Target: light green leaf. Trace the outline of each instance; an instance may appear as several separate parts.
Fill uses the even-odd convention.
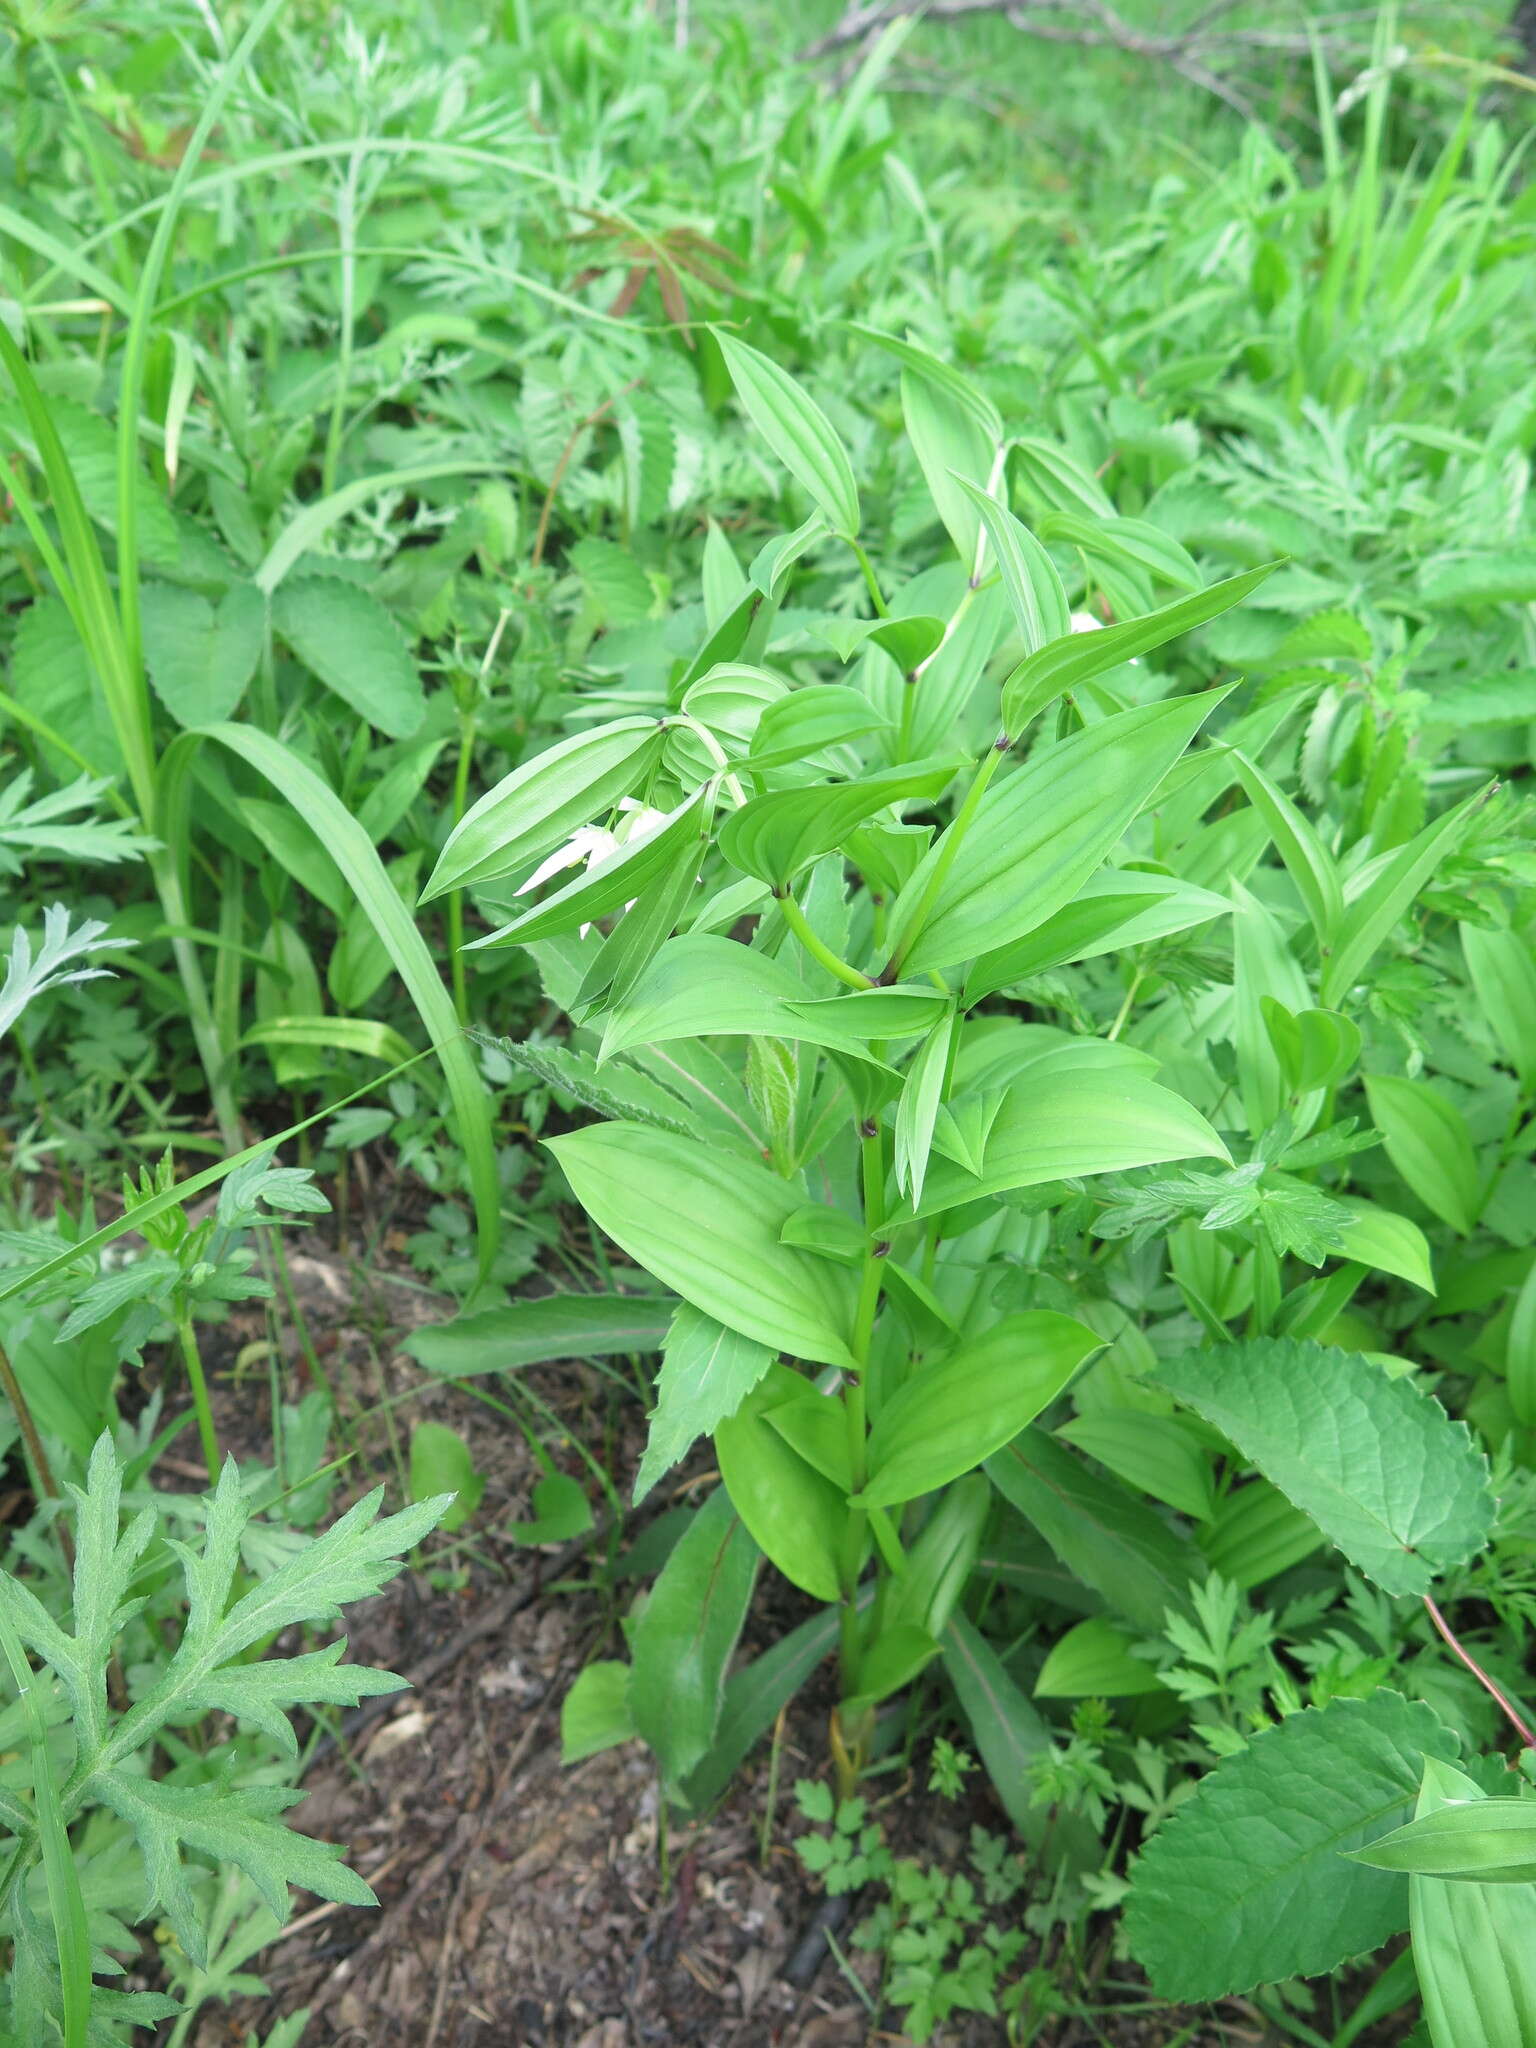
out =
[[[1094,1615],[1075,1625],[1052,1647],[1034,1687],[1037,1698],[1109,1698],[1131,1697],[1166,1690],[1151,1663],[1130,1653],[1134,1638],[1105,1618]]]
[[[546,1141],[586,1211],[633,1259],[706,1315],[778,1352],[846,1368],[855,1363],[848,1348],[856,1282],[843,1268],[781,1245],[779,1236],[788,1217],[803,1205],[804,1196],[766,1168],[702,1142],[631,1123],[611,1123]]]
[[[844,846],[851,831],[900,800],[937,797],[953,776],[958,763],[953,758],[931,762],[905,764],[835,785],[773,792],[752,799],[725,819],[718,834],[719,850],[733,866],[781,891],[802,869],[827,852]]]
[[[161,583],[147,583],[141,594],[144,652],[150,678],[161,701],[183,728],[230,718],[237,707],[259,659],[266,626],[266,601],[253,584],[237,581],[226,590],[216,604],[195,591]]]
[[[1339,1202],[1350,1214],[1343,1254],[1351,1261],[1397,1276],[1433,1295],[1436,1291],[1429,1244],[1422,1231],[1412,1221],[1361,1198],[1333,1194],[1330,1189],[1330,1198]]]
[[[1312,824],[1258,764],[1235,749],[1232,757],[1246,794],[1261,816],[1308,913],[1321,946],[1328,947],[1344,916],[1344,901],[1337,865]]]
[[[1132,660],[1217,617],[1243,601],[1269,574],[1276,564],[1268,564],[1176,601],[1145,616],[1093,632],[1069,633],[1024,658],[1003,684],[1003,729],[1016,739],[1035,715],[1066,692],[1127,661]]]
[[[273,626],[304,665],[363,718],[391,738],[407,738],[418,728],[425,713],[425,698],[415,661],[392,615],[364,588],[337,578],[318,576],[285,582],[272,598]]]
[[[714,332],[743,409],[782,463],[805,489],[833,529],[850,539],[858,534],[860,522],[858,495],[851,464],[843,445],[820,407],[771,359],[721,329]]]
[[[716,934],[676,937],[660,949],[629,994],[607,1017],[601,1058],[634,1047],[709,1036],[773,1037],[824,1045],[865,1059],[870,1057],[862,1031],[841,1027],[839,1002],[807,1002],[805,985],[785,962]]]
[[[1185,1158],[1212,1157],[1229,1162],[1225,1147],[1211,1126],[1180,1096],[1130,1071],[1086,1067],[1042,1070],[1007,1091],[987,1134],[979,1176],[951,1160],[933,1160],[917,1215],[930,1215],[1005,1190]]]
[[[428,1420],[415,1423],[411,1435],[409,1465],[411,1498],[418,1501],[449,1493],[456,1496],[439,1525],[449,1534],[469,1521],[484,1494],[487,1476],[476,1469],[470,1450],[461,1434],[447,1425]]]
[[[1442,1220],[1464,1236],[1474,1228],[1480,1204],[1481,1186],[1476,1154],[1463,1115],[1429,1082],[1396,1076],[1366,1075],[1365,1086],[1373,1123],[1382,1135],[1388,1156],[1407,1186]]]
[[[1059,966],[1139,946],[1230,914],[1233,907],[1230,899],[1168,876],[1112,867],[1090,877],[1073,899],[1021,939],[978,957],[966,975],[966,1003],[974,1003],[1012,983]]]
[[[659,754],[665,733],[655,719],[636,716],[615,721],[562,740],[521,765],[478,800],[452,832],[420,900],[423,904],[450,890],[471,887],[515,873],[569,838],[577,827],[609,811],[638,785]]]
[[[1474,1446],[1465,1424],[1451,1422],[1438,1402],[1407,1379],[1392,1379],[1361,1355],[1303,1340],[1258,1338],[1193,1353],[1158,1367],[1157,1381],[1216,1428],[1335,1543],[1355,1566],[1391,1594],[1423,1595],[1439,1575],[1470,1558],[1486,1542],[1494,1514],[1486,1460]]]
[[[870,1474],[862,1498],[867,1505],[894,1506],[934,1490],[972,1470],[1009,1442],[1058,1396],[1103,1340],[1081,1323],[1055,1312],[1034,1310],[1010,1315],[980,1337],[965,1342],[938,1363],[921,1365],[880,1410],[869,1439]]]
[[[1285,1978],[1323,1976],[1345,1961],[1374,1950],[1406,1925],[1409,1907],[1407,1882],[1398,1874],[1363,1873],[1344,1854],[1406,1820],[1413,1811],[1426,1758],[1454,1759],[1457,1740],[1426,1705],[1380,1690],[1367,1701],[1340,1699],[1290,1716],[1220,1763],[1166,1821],[1133,1866],[1125,1926],[1131,1952],[1148,1972],[1158,1995],[1181,2002],[1207,2001]]]
[[[787,1367],[773,1364],[731,1417],[721,1422],[715,1433],[715,1449],[726,1492],[757,1545],[785,1577],[818,1600],[834,1601],[840,1597],[842,1552],[848,1517],[843,1492],[806,1460],[768,1419],[769,1410],[805,1399],[808,1383]]]
[[[1486,793],[1471,796],[1425,828],[1413,840],[1387,854],[1353,877],[1345,916],[1337,931],[1333,951],[1325,964],[1320,986],[1322,1005],[1334,1009],[1359,980],[1367,964],[1443,862],[1456,851]]]
[[[1077,1446],[1133,1487],[1199,1522],[1209,1519],[1214,1509],[1214,1484],[1209,1458],[1188,1425],[1175,1418],[1122,1408],[1105,1408],[1079,1415],[1056,1430],[1057,1436]]]
[[[1045,547],[1006,507],[961,475],[954,479],[974,505],[989,537],[1013,614],[1028,656],[1072,633],[1070,607],[1060,577]]]
[[[635,1738],[638,1732],[629,1700],[630,1667],[620,1660],[600,1660],[586,1665],[568,1690],[561,1708],[561,1763],[568,1766]]]
[[[1452,1880],[1499,1885],[1536,1883],[1536,1799],[1488,1797],[1469,1780],[1470,1792],[1430,1810],[1351,1854],[1351,1859],[1370,1868]]]
[[[1019,940],[1072,900],[1109,855],[1224,695],[1210,692],[1113,715],[1061,742],[1038,748],[1025,766],[987,791],[957,852],[946,854],[946,834],[925,855],[892,909],[893,943],[906,938],[920,913],[925,919],[902,954],[905,968],[913,973],[942,969]],[[923,911],[935,871],[944,877],[931,910]]]
[[[1523,2048],[1536,2037],[1536,1888],[1529,1882],[1493,1885],[1412,1875],[1409,1880],[1412,1953],[1422,1995],[1424,2016],[1434,2048]],[[1491,1803],[1474,1780],[1447,1764],[1426,1757],[1415,1827],[1436,1823],[1442,1814],[1477,1816]]]
[[[959,1019],[953,1009],[930,1029],[909,1065],[896,1108],[893,1138],[893,1163],[897,1188],[916,1205],[921,1199],[936,1121],[949,1074]]]
[[[521,1299],[410,1332],[402,1346],[430,1372],[459,1379],[490,1371],[510,1371],[559,1360],[650,1353],[661,1348],[675,1303],[666,1296],[565,1293]]]
[[[1493,929],[1463,922],[1459,927],[1462,950],[1477,998],[1501,1049],[1528,1094],[1536,1089],[1536,961],[1531,944],[1508,927]]]
[[[730,1329],[685,1302],[678,1306],[664,1342],[662,1362],[656,1383],[656,1407],[651,1416],[646,1446],[635,1482],[633,1498],[637,1505],[664,1474],[680,1462],[694,1442],[735,1412],[772,1363],[774,1355],[769,1347]]]

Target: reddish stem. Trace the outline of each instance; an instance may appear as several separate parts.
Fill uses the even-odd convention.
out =
[[[1497,1703],[1520,1736],[1524,1747],[1536,1750],[1536,1734],[1509,1698],[1491,1677],[1480,1666],[1459,1641],[1434,1600],[1427,1593],[1423,1598],[1426,1609],[1437,1631],[1453,1652]]]

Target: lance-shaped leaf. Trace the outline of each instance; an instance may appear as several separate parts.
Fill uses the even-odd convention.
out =
[[[1344,901],[1337,866],[1313,825],[1257,763],[1234,749],[1233,762],[1249,800],[1263,818],[1273,842],[1302,899],[1321,945],[1328,946],[1344,915]]]
[[[473,887],[518,871],[569,838],[576,828],[609,811],[637,786],[661,749],[665,735],[655,718],[629,717],[571,736],[524,763],[480,798],[453,830],[420,900],[425,903],[449,890]]]
[[[1474,1785],[1469,1796],[1473,1803],[1446,1803],[1418,1815],[1415,1819],[1352,1853],[1352,1859],[1371,1868],[1483,1884],[1536,1884],[1536,1799],[1487,1797]]]
[[[1217,691],[1121,712],[1035,753],[1025,766],[988,790],[956,851],[946,853],[946,834],[926,853],[892,909],[892,940],[899,946],[920,914],[923,922],[901,954],[909,972],[940,970],[1021,939],[1070,901],[1103,863],[1225,694]],[[925,908],[935,871],[944,877],[931,908]]]
[[[470,950],[526,943],[574,931],[629,904],[681,860],[690,845],[697,846],[701,860],[713,799],[712,786],[704,784],[648,832],[625,841],[609,856],[510,923],[472,944]]]
[[[1439,1402],[1406,1379],[1391,1379],[1365,1356],[1298,1339],[1260,1338],[1191,1353],[1158,1368],[1157,1380],[1219,1431],[1328,1536],[1353,1564],[1390,1594],[1423,1595],[1440,1574],[1465,1561],[1486,1543],[1494,1515],[1486,1462],[1463,1423],[1452,1423]]]
[[[774,792],[752,799],[724,820],[717,837],[720,850],[731,865],[780,889],[820,856],[842,846],[857,827],[901,799],[937,797],[954,775],[958,761],[954,758],[900,765],[846,783]]]
[[[1427,1758],[1454,1759],[1458,1741],[1427,1706],[1383,1689],[1366,1701],[1343,1699],[1290,1716],[1220,1763],[1169,1818],[1133,1867],[1125,1924],[1129,1945],[1161,1996],[1185,2003],[1216,1998],[1286,1978],[1323,1975],[1353,1957],[1373,1950],[1408,1924],[1408,1883],[1399,1873],[1364,1872],[1344,1855],[1410,1818]]]
[[[844,1491],[810,1463],[768,1419],[772,1409],[797,1405],[807,1397],[807,1382],[786,1366],[774,1364],[715,1434],[715,1449],[725,1489],[755,1542],[785,1577],[818,1600],[837,1600],[841,1589],[840,1569],[848,1520]]]
[[[1051,642],[1019,663],[1004,684],[1002,700],[1003,729],[1016,738],[1036,714],[1062,695],[1123,662],[1130,661],[1215,618],[1240,603],[1258,587],[1276,565],[1272,563],[1227,580],[1136,619],[1090,633],[1072,633]]]
[[[836,1265],[779,1243],[784,1224],[803,1204],[805,1196],[766,1168],[703,1143],[634,1123],[618,1122],[589,1128],[546,1141],[587,1213],[627,1254],[701,1312],[769,1348],[820,1363],[848,1367],[855,1363],[848,1348],[856,1288],[854,1276]]]
[[[770,1347],[727,1327],[685,1302],[678,1306],[666,1336],[656,1387],[656,1407],[650,1418],[649,1435],[635,1483],[634,1500],[638,1504],[665,1473],[679,1463],[694,1442],[734,1413],[774,1360]]]
[[[1409,1878],[1412,1951],[1423,2000],[1424,2016],[1434,2048],[1523,2048],[1536,2037],[1536,1886],[1530,1882],[1492,1883],[1414,1875]],[[1474,1819],[1495,1803],[1467,1774],[1428,1757],[1414,1827],[1426,1826],[1446,1815]]]
[[[859,500],[851,463],[837,434],[819,406],[771,359],[723,330],[714,333],[744,410],[782,463],[801,484],[833,529],[849,539],[857,535],[860,523]]]
[[[1226,1149],[1208,1122],[1181,1097],[1133,1072],[1089,1067],[1042,1068],[1008,1090],[986,1134],[980,1174],[973,1174],[953,1159],[932,1159],[917,1216],[926,1216],[1005,1190],[1185,1158],[1212,1157],[1228,1161]]]
[[[960,474],[954,480],[974,505],[991,542],[1004,587],[1028,655],[1072,633],[1070,607],[1058,573],[1045,547],[1007,508]]]
[[[1138,946],[1232,913],[1231,900],[1173,877],[1111,867],[1090,877],[1075,898],[1022,938],[977,958],[966,975],[965,1001],[974,1003],[1012,983],[1062,965]]]
[[[603,1059],[628,1048],[710,1036],[774,1037],[817,1044],[869,1059],[865,1032],[842,1026],[838,1003],[806,1002],[806,986],[786,962],[712,933],[679,937],[665,944],[607,1020],[602,1047]]]
[[[1456,851],[1487,791],[1471,796],[1425,828],[1414,839],[1378,858],[1354,876],[1345,913],[1337,930],[1333,950],[1324,967],[1320,987],[1321,1002],[1334,1008],[1357,982],[1371,958],[1443,862]]]
[[[937,1364],[921,1366],[881,1409],[869,1440],[870,1475],[862,1497],[868,1505],[894,1506],[932,1491],[969,1472],[1018,1435],[1062,1390],[1103,1341],[1083,1324],[1056,1312],[1035,1310],[1009,1315],[982,1336],[966,1342]]]
[[[430,1372],[454,1379],[494,1371],[512,1371],[547,1362],[653,1352],[662,1346],[676,1304],[667,1296],[569,1293],[517,1300],[410,1333],[402,1346]]]
[[[1457,1106],[1429,1082],[1388,1075],[1366,1075],[1365,1086],[1373,1123],[1381,1131],[1387,1154],[1409,1188],[1442,1220],[1464,1236],[1474,1228],[1480,1204],[1481,1180],[1477,1158],[1466,1120]]]
[[[721,1711],[726,1674],[750,1601],[761,1556],[723,1488],[715,1489],[672,1551],[631,1631],[632,1668],[628,1700],[638,1732],[651,1747],[669,1784],[686,1776],[705,1756],[714,1738]]]

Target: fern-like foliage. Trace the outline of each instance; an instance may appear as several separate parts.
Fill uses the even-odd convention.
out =
[[[96,1443],[85,1488],[71,1488],[77,1509],[71,1626],[57,1621],[25,1582],[0,1571],[0,1616],[57,1681],[46,1710],[51,1721],[67,1712],[75,1750],[58,1795],[66,1826],[103,1807],[127,1825],[142,1862],[148,1908],[162,1912],[186,1955],[199,1967],[207,1961],[207,1940],[194,1901],[192,1857],[243,1871],[280,1924],[288,1917],[290,1885],[348,1904],[375,1904],[370,1887],[341,1861],[341,1850],[289,1830],[281,1817],[303,1794],[280,1785],[237,1782],[237,1752],[193,1763],[172,1733],[219,1711],[258,1731],[282,1755],[298,1754],[289,1712],[300,1706],[350,1705],[406,1683],[389,1672],[341,1663],[345,1641],[290,1656],[252,1658],[286,1628],[332,1622],[347,1603],[376,1593],[446,1511],[452,1496],[438,1497],[380,1519],[381,1488],[358,1502],[324,1534],[302,1542],[270,1575],[241,1591],[235,1581],[250,1508],[232,1459],[207,1501],[200,1547],[167,1535],[153,1506],[122,1522],[122,1465],[107,1435]],[[136,1587],[154,1556],[175,1555],[185,1583],[186,1618],[170,1658],[135,1677],[137,1695],[120,1711],[109,1696],[108,1669],[120,1635],[145,1604]],[[19,1795],[0,1803],[0,1828],[11,1836],[0,1885],[18,1952],[35,1945],[38,1930],[29,1926],[25,1877],[41,1852],[33,1805]]]

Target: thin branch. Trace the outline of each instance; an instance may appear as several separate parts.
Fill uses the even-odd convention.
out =
[[[1520,1736],[1524,1748],[1536,1750],[1536,1734],[1509,1698],[1486,1671],[1473,1659],[1457,1638],[1434,1600],[1427,1593],[1423,1598],[1424,1605],[1435,1628],[1453,1652],[1497,1703]]]

